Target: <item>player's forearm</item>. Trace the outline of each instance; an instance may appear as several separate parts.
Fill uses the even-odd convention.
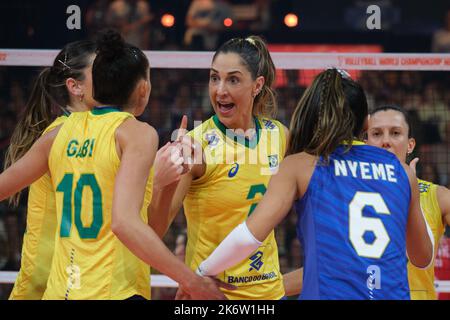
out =
[[[300,294],[302,289],[303,279],[303,268],[300,268],[293,271],[283,275],[283,282],[286,296],[291,296]]]
[[[251,233],[244,222],[236,227],[219,245],[209,257],[201,263],[198,269],[198,272],[203,275],[214,276],[237,264],[246,258],[260,246],[261,242],[256,239]]]
[[[9,169],[8,169],[0,175],[0,201],[2,201],[18,192],[22,189],[21,186],[14,182],[15,180],[15,174]]]
[[[26,169],[26,166],[22,166],[22,159],[0,174],[0,201],[1,201],[15,194],[31,184],[45,174],[48,170],[48,166],[38,166],[36,165],[31,168]]]
[[[162,239],[167,231],[176,213],[171,212],[171,206],[173,197],[177,188],[178,182],[175,182],[161,189],[159,188],[154,188],[153,192],[152,201],[147,211],[148,213],[148,222],[150,227],[155,231],[158,236]]]
[[[413,170],[406,165],[402,164],[408,176],[411,189],[411,195],[408,218],[407,217],[406,236],[406,248],[409,259],[413,265],[419,268],[424,269],[428,268],[433,261],[434,255],[434,237],[422,211],[420,203],[420,197],[417,179]]]
[[[411,217],[408,219],[407,230],[407,248],[408,256],[412,264],[419,268],[423,269],[429,267],[433,260],[434,254],[434,239],[430,228],[422,214],[417,217]]]
[[[149,265],[163,273],[181,285],[188,286],[195,275],[185,264],[175,257],[159,238],[153,230],[149,226],[145,224],[138,218],[130,218],[129,215],[125,221],[117,221],[111,226],[114,233],[129,250],[139,258]]]
[[[0,176],[0,201],[5,199],[15,194],[35,181],[48,172],[48,155],[54,139],[60,128],[53,130],[40,138],[33,145],[25,155],[3,172]]]

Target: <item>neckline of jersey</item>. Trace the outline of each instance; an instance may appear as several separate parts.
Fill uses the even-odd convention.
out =
[[[362,141],[358,140],[353,140],[351,144],[351,145],[355,146],[360,145],[365,145],[367,144]],[[347,145],[349,144],[348,141],[342,141],[341,144],[343,145]]]
[[[113,106],[107,106],[101,107],[103,106],[97,106],[99,107],[94,107],[91,111],[92,114],[97,115],[101,115],[106,114],[112,112],[120,112],[120,111],[119,107]]]
[[[243,137],[232,133],[233,132],[222,123],[220,121],[217,116],[218,115],[214,115],[213,120],[218,129],[225,135],[232,140],[248,148],[254,149],[258,144],[259,143],[261,126],[257,118],[253,117],[255,123],[256,131],[256,137],[251,138],[253,139],[248,139],[247,137]]]

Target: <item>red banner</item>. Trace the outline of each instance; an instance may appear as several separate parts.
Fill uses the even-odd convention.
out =
[[[381,53],[384,49],[378,45],[343,45],[321,44],[316,45],[312,44],[294,45],[296,44],[272,44],[268,46],[271,52],[296,52],[319,53]],[[309,85],[315,77],[321,70],[299,70],[296,83],[300,86],[305,87]],[[288,78],[285,71],[278,69],[276,76],[276,87],[282,87],[288,85]],[[375,61],[370,61],[358,61],[354,60],[350,61],[346,61],[348,65],[369,64],[375,64]],[[346,70],[354,80],[359,79],[360,70]],[[372,57],[368,59],[373,59]]]
[[[446,281],[450,280],[450,239],[444,236],[441,240],[440,243],[435,261],[435,280],[440,281]],[[438,293],[438,300],[450,300],[450,293]]]

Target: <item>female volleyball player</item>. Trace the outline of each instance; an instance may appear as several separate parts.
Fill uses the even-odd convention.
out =
[[[260,247],[263,241],[288,212],[295,200],[298,217],[298,234],[305,253],[302,299],[409,299],[406,248],[411,262],[416,266],[425,267],[432,261],[433,242],[420,209],[417,181],[413,171],[386,150],[366,145],[354,139],[361,135],[368,111],[366,97],[360,85],[340,73],[334,68],[319,74],[300,100],[291,123],[291,142],[288,153],[277,174],[271,179],[267,192],[247,221],[236,227],[207,259],[201,263],[197,272],[206,275],[215,275],[243,260]]]
[[[149,63],[142,51],[125,43],[117,33],[109,32],[104,35],[98,44],[97,54],[93,66],[93,97],[103,106],[95,108],[90,112],[74,113],[61,126],[41,137],[21,159],[0,175],[0,199],[10,196],[35,180],[49,170],[56,195],[57,225],[54,256],[44,299],[122,299],[140,297],[148,298],[150,294],[149,279],[149,264],[180,283],[181,287],[198,299],[210,297],[224,298],[212,279],[205,279],[196,275],[170,252],[147,224],[147,207],[150,201],[152,178],[148,179],[158,143],[156,131],[147,124],[137,121],[133,115],[140,115],[147,105],[150,92]]]
[[[92,63],[95,57],[95,43],[90,41],[78,41],[67,44],[57,55],[52,66],[44,69],[39,75],[35,82],[31,95],[17,126],[13,133],[6,157],[5,168],[10,166],[23,156],[40,136],[60,125],[71,112],[86,111],[93,107],[95,103],[92,99],[91,89],[92,85],[91,73]],[[24,236],[21,260],[21,267],[13,289],[9,299],[41,299],[45,289],[50,269],[54,246],[54,238],[56,227],[56,218],[55,197],[49,174],[48,173],[30,186],[27,210],[27,230]],[[17,205],[20,194],[16,194],[10,202]],[[60,117],[55,117],[62,113]]]
[[[402,163],[406,163],[407,155],[413,152],[415,145],[415,140],[412,134],[412,129],[409,120],[408,115],[405,110],[397,106],[382,106],[373,110],[370,115],[367,142],[368,144],[380,147],[394,153]],[[450,190],[445,187],[424,180],[418,179],[421,207],[433,234],[436,254],[440,240],[445,230],[445,225],[450,225]],[[415,300],[422,300],[437,299],[434,284],[434,263],[429,267],[424,270],[418,268],[408,262],[408,274],[411,298]],[[418,159],[414,159],[411,163],[414,168]]]
[[[187,237],[186,262],[194,271],[232,229],[247,219],[265,192],[270,176],[278,170],[278,163],[284,158],[286,142],[286,128],[272,117],[276,110],[276,102],[271,88],[275,75],[275,68],[265,43],[260,37],[252,36],[245,39],[241,38],[231,39],[220,47],[214,55],[210,72],[209,87],[210,100],[216,114],[189,133],[198,144],[203,153],[193,166],[191,171],[182,177],[179,183],[174,183],[154,197],[160,201],[152,204],[152,210],[157,213],[150,216],[150,224],[160,236],[164,235],[170,223],[179,211],[184,201],[184,210],[187,220]],[[281,299],[284,293],[279,267],[277,245],[272,231],[263,244],[243,261],[234,267],[223,270],[218,276],[221,281],[237,286],[236,290],[223,290],[228,299]],[[173,194],[173,200],[169,208],[168,204]]]
[[[412,153],[415,147],[415,139],[413,138],[412,129],[407,112],[403,108],[393,105],[377,107],[371,113],[369,119],[367,144],[383,148],[395,154],[401,162],[406,163],[407,156]],[[419,179],[420,204],[428,224],[433,234],[435,247],[434,251],[436,255],[440,239],[444,232],[446,223],[448,225],[450,221],[450,190],[444,187]],[[420,269],[414,266],[409,261],[408,266],[408,275],[411,298],[415,300],[420,299],[436,299],[436,294],[434,284],[434,263],[429,267],[425,269]],[[303,269],[299,269],[285,275],[283,280],[285,285],[286,295],[292,295],[299,294],[301,290],[302,278]],[[415,167],[416,159],[414,159],[410,164]]]

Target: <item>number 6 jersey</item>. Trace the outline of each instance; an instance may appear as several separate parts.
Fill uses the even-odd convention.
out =
[[[411,193],[408,177],[401,164],[394,154],[382,149],[354,142],[350,150],[345,153],[345,147],[341,145],[331,154],[328,166],[320,159],[311,178],[308,188],[303,197],[296,202],[296,210],[298,215],[297,232],[305,253],[303,288],[299,299],[409,299],[406,248],[406,229]]]
[[[129,251],[113,233],[111,229],[111,214],[115,177],[120,165],[120,160],[116,152],[115,130],[126,120],[134,116],[110,107],[103,107],[87,112],[73,113],[64,123],[55,139],[49,155],[49,167],[56,196],[57,227],[55,237],[55,251],[44,299],[123,299],[136,295],[150,298],[150,271],[148,266]],[[147,186],[141,216],[143,221],[147,221],[147,207],[151,200],[152,176],[150,175]]]

